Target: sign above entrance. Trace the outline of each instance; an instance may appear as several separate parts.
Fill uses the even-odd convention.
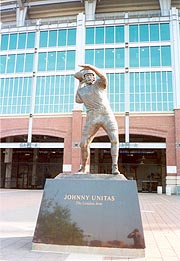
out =
[[[15,143],[2,143],[0,144],[0,148],[64,148],[64,143],[62,142],[60,143],[56,142],[52,143],[48,143],[42,142],[44,143],[17,143],[13,142]],[[128,148],[131,149],[166,149],[166,143],[150,142],[152,143],[142,143],[138,142],[140,143],[120,143],[119,148],[120,146],[120,149]],[[91,143],[90,148],[111,148],[111,143],[105,142],[100,143],[98,142],[93,142],[95,143]],[[177,147],[180,148],[180,143],[177,143]]]
[[[0,148],[64,148],[64,143],[60,142],[62,143],[55,142],[47,143],[28,143],[30,142],[24,143],[19,143],[14,142],[10,143],[2,143],[0,144]]]
[[[124,148],[135,149],[135,148],[138,149],[144,149],[142,148],[151,149],[165,149],[166,147],[166,143],[150,142],[152,143],[142,143],[138,142],[140,143],[120,143],[119,147],[122,149]],[[103,143],[93,142],[95,143],[91,143],[90,147],[93,148],[110,148],[111,146],[111,144],[109,143]]]

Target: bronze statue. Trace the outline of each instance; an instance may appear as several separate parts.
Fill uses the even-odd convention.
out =
[[[95,135],[101,126],[105,131],[110,139],[111,145],[112,169],[112,174],[117,174],[121,175],[122,179],[127,179],[119,172],[118,167],[119,141],[118,132],[118,128],[116,120],[114,115],[111,109],[107,96],[107,80],[106,75],[99,71],[100,70],[93,66],[88,64],[78,65],[83,68],[80,72],[75,73],[74,77],[79,80],[79,86],[76,95],[76,103],[83,103],[86,108],[87,112],[86,124],[85,124],[82,135],[81,144],[80,142],[82,161],[82,168],[77,172],[82,173],[88,173],[87,166],[88,161],[90,154],[90,144],[95,136]],[[96,74],[99,77],[96,81]]]

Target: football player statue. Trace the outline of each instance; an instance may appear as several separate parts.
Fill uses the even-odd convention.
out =
[[[82,137],[80,144],[81,149],[82,165],[81,169],[77,172],[82,173],[88,173],[87,166],[90,154],[90,144],[101,126],[104,129],[110,139],[111,145],[112,169],[112,174],[120,174],[122,179],[126,179],[124,175],[119,173],[118,166],[119,145],[118,128],[117,123],[114,114],[111,109],[107,96],[107,80],[106,75],[99,71],[100,70],[93,66],[88,64],[80,65],[83,69],[76,73],[75,73],[74,77],[79,80],[79,86],[77,90],[76,97],[76,103],[83,103],[86,108],[87,114],[86,123],[83,130]],[[96,80],[96,76],[98,77]]]

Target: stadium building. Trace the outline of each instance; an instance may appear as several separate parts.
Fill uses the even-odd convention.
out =
[[[36,189],[43,188],[46,177],[53,178],[59,173],[75,173],[79,168],[81,163],[79,146],[82,130],[86,117],[85,109],[74,101],[75,94],[79,83],[73,76],[75,72],[79,70],[78,64],[88,63],[96,66],[106,72],[108,79],[108,94],[110,102],[118,123],[120,144],[119,159],[119,168],[128,178],[136,179],[139,192],[156,192],[158,186],[162,187],[164,192],[168,187],[174,194],[180,183],[180,0],[174,0],[121,0],[73,0],[69,1],[59,0],[1,0],[1,47],[0,51],[1,129],[1,188],[10,188]],[[91,144],[90,173],[110,173],[111,169],[110,143],[105,132],[101,129]]]

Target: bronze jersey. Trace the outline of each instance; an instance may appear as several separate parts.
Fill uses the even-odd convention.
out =
[[[109,113],[107,112],[112,112],[110,107],[108,98],[107,97],[107,89],[105,88],[99,87],[99,80],[97,85],[97,81],[95,81],[95,83],[91,85],[87,85],[79,89],[78,88],[76,102],[80,103],[84,103],[85,106],[88,112],[93,110],[94,111],[104,112]]]

